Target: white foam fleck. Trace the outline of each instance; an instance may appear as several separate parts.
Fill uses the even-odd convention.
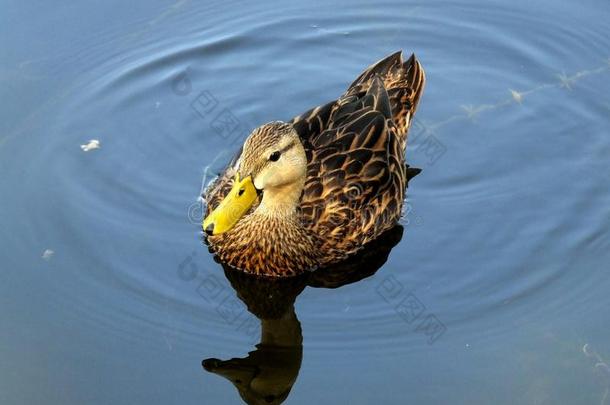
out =
[[[81,149],[85,152],[101,148],[101,146],[100,141],[96,139],[91,139],[93,140],[89,140],[87,144],[80,145]]]

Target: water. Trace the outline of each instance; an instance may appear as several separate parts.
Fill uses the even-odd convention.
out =
[[[489,404],[608,404],[610,349],[610,279],[607,272],[610,261],[610,98],[610,6],[602,0],[576,2],[414,2],[275,3],[197,2],[184,0],[89,4],[4,2],[1,16],[0,111],[0,275],[0,404],[241,404],[234,384],[201,367],[205,359],[209,370],[234,357],[245,381],[258,369],[270,384],[259,389],[291,388],[286,404]],[[289,118],[335,97],[370,63],[398,49],[418,54],[429,79],[411,135],[407,160],[424,171],[411,183],[403,234],[383,266],[370,276],[335,289],[321,288],[329,280],[275,289],[286,294],[284,319],[260,322],[237,297],[229,281],[201,243],[197,199],[202,183],[230,157],[249,128],[271,120]],[[259,346],[261,322],[270,339],[281,344]],[[239,128],[228,132],[216,117],[221,113]],[[100,140],[100,149],[80,150],[90,140]]]

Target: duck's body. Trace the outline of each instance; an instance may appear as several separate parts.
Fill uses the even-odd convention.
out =
[[[246,141],[243,150],[205,193],[209,216],[204,223],[210,246],[221,261],[246,272],[274,276],[293,275],[342,260],[398,222],[410,173],[405,161],[407,132],[425,83],[424,71],[413,54],[404,64],[399,51],[376,63],[363,72],[339,99],[306,112],[287,123],[275,122],[257,128]],[[247,201],[247,205],[239,205],[240,201]],[[227,211],[234,213],[227,219]]]

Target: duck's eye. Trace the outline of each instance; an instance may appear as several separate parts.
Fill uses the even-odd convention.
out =
[[[269,156],[269,160],[274,162],[279,160],[281,153],[279,151],[275,151]]]

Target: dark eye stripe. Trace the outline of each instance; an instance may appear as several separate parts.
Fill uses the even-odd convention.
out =
[[[286,152],[288,150],[295,146],[295,142],[292,142],[287,145],[287,146],[282,149],[281,149],[280,153]]]
[[[293,147],[295,146],[295,142],[292,142],[290,143],[279,151],[276,151],[272,153],[269,157],[270,162],[271,161],[275,161],[279,160],[279,159],[283,153],[289,150]]]

